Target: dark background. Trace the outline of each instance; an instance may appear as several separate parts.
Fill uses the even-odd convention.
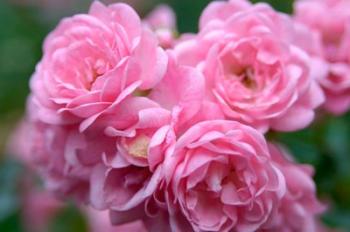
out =
[[[55,26],[62,17],[71,15],[78,12],[86,12],[91,1],[83,0],[0,0],[0,231],[25,231],[24,227],[21,222],[22,202],[23,195],[21,191],[22,180],[27,170],[9,154],[5,154],[6,141],[24,112],[26,97],[28,93],[28,81],[35,67],[41,56],[41,45],[44,38]],[[331,227],[343,228],[346,232],[350,230],[350,114],[339,117],[334,117],[320,112],[318,118],[310,128],[296,133],[280,134],[269,134],[270,138],[281,142],[288,146],[299,162],[312,164],[316,170],[315,178],[320,198],[330,204],[330,209],[323,217],[323,221]],[[198,19],[201,12],[210,0],[130,0],[129,3],[133,5],[141,15],[145,15],[158,3],[166,3],[173,7],[177,15],[179,32],[196,32]],[[87,230],[86,220],[78,209],[69,203],[50,223],[49,231],[79,232]],[[292,8],[292,0],[271,0],[267,1],[280,11],[290,13]]]

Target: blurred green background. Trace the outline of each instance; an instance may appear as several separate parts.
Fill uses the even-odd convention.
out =
[[[27,170],[9,154],[5,154],[6,141],[24,112],[25,101],[28,94],[28,81],[35,67],[41,56],[41,45],[44,38],[54,27],[62,17],[71,15],[78,12],[86,12],[91,1],[87,0],[0,0],[0,123],[0,231],[6,232],[17,231],[26,231],[23,221],[23,179],[27,174]],[[315,180],[318,188],[319,196],[330,205],[330,209],[323,217],[323,221],[328,225],[335,228],[340,228],[350,232],[350,114],[335,118],[329,115],[320,115],[316,122],[309,128],[301,132],[285,134],[271,134],[271,138],[287,145],[299,162],[312,164],[316,170]],[[134,6],[141,15],[146,15],[157,3],[168,3],[177,13],[178,27],[180,32],[196,32],[199,15],[210,0],[191,0],[187,1],[179,0],[129,0],[128,2]],[[72,231],[76,232],[87,231],[87,223],[80,211],[70,203],[68,206],[61,209],[49,224],[49,231]],[[293,0],[269,0],[268,2],[280,11],[291,12]]]

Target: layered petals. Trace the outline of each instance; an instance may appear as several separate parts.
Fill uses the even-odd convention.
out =
[[[252,5],[245,1],[232,1],[228,2],[215,2],[209,5],[202,15],[200,33],[192,38],[179,43],[175,48],[180,60],[187,65],[195,66],[202,71],[206,79],[206,97],[220,106],[228,119],[236,120],[253,126],[263,132],[273,129],[280,131],[292,131],[304,128],[311,123],[314,117],[314,110],[323,103],[324,99],[322,91],[311,74],[311,68],[312,60],[303,50],[291,42],[294,28],[293,22],[287,16],[276,12],[266,4],[260,4]],[[307,113],[305,117],[301,117],[297,120],[290,120],[289,113],[302,110]]]
[[[159,5],[151,12],[149,14],[145,19],[145,22],[156,34],[160,44],[163,48],[172,48],[175,44],[176,39],[175,36],[177,32],[176,25],[176,16],[174,11],[167,5]]]
[[[40,106],[39,117],[44,122],[58,125],[67,124],[81,123],[81,131],[85,130],[102,116],[112,110],[126,98],[138,90],[145,91],[151,89],[163,78],[167,65],[167,55],[158,45],[157,39],[150,30],[142,26],[141,20],[132,8],[124,4],[117,4],[106,6],[97,1],[92,4],[89,14],[83,14],[64,19],[59,25],[45,40],[43,57],[36,70],[31,81],[32,99]]]
[[[349,74],[350,66],[350,57],[348,53],[350,46],[350,16],[349,9],[350,5],[348,1],[340,0],[314,0],[308,1],[300,0],[295,3],[295,11],[294,16],[296,21],[315,33],[319,38],[321,46],[321,52],[315,53],[308,49],[310,42],[304,44],[303,48],[323,62],[323,67],[317,66],[315,70],[322,71],[326,66],[325,75],[319,75],[318,79],[326,95],[326,101],[323,107],[328,111],[337,115],[343,114],[350,109],[350,78]]]
[[[167,184],[170,198],[167,200],[174,204],[172,208],[178,209],[192,227],[193,231],[255,231],[260,228],[277,209],[280,201],[285,194],[286,186],[285,179],[282,173],[271,161],[265,140],[259,132],[247,126],[236,122],[221,120],[201,122],[193,126],[178,139],[172,152],[166,154],[163,165],[164,169],[164,177]],[[172,221],[178,221],[176,216]],[[175,217],[175,213],[169,217]]]

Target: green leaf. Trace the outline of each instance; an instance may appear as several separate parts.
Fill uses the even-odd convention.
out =
[[[50,225],[49,230],[51,232],[63,232],[61,231],[68,232],[88,232],[88,226],[83,214],[74,205],[70,205],[62,210],[53,220]]]
[[[21,166],[17,162],[10,160],[4,160],[0,165],[0,184],[1,182],[0,189],[0,222],[7,218],[19,209],[20,201],[19,183],[21,178],[21,175],[23,170]]]

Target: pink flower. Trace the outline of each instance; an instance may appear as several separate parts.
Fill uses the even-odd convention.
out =
[[[195,69],[178,65],[176,57],[169,51],[169,64],[165,76],[153,90],[148,93],[148,97],[136,97],[122,104],[119,111],[114,111],[106,124],[105,134],[110,137],[114,137],[116,140],[118,151],[116,156],[107,157],[107,163],[114,168],[125,167],[131,164],[143,167],[148,166],[147,156],[148,152],[148,146],[155,132],[162,127],[170,124],[172,120],[174,112],[178,113],[177,125],[180,125],[186,122],[199,111],[204,97],[204,83],[203,76]]]
[[[313,79],[319,82],[327,77],[329,70],[329,66],[328,62],[324,60],[324,54],[321,37],[318,33],[312,30],[303,24],[296,21],[294,21],[290,37],[290,42],[294,44],[302,49],[307,52],[311,59],[310,62],[310,74]]]
[[[205,28],[208,24],[214,23],[216,21],[225,21],[229,18],[232,17],[233,14],[238,13],[241,11],[249,9],[252,5],[249,1],[245,0],[231,0],[227,1],[214,1],[207,6],[202,13],[199,24],[201,30]]]
[[[229,1],[210,4],[204,12],[201,18],[201,29],[198,35],[193,38],[188,38],[174,48],[180,59],[184,64],[195,66],[203,72],[206,78],[207,98],[219,104],[228,119],[236,120],[253,126],[264,132],[270,128],[281,131],[291,131],[301,129],[310,124],[314,117],[314,111],[324,100],[323,93],[317,83],[310,74],[311,61],[308,55],[302,50],[290,42],[293,31],[292,21],[285,15],[277,13],[266,4],[259,4],[252,6],[245,1]]]
[[[164,48],[172,48],[175,42],[176,26],[176,16],[172,9],[169,6],[165,5],[158,5],[145,19],[145,23],[149,25],[155,32],[158,38],[160,45]]]
[[[313,172],[313,168],[308,165],[298,165],[292,162],[290,156],[286,152],[274,145],[270,144],[269,148],[272,159],[275,164],[285,177],[287,186],[287,191],[282,200],[277,214],[270,224],[271,229],[267,231],[273,231],[290,232],[294,231],[307,232],[319,232],[319,220],[318,216],[324,211],[325,207],[317,200],[315,184],[312,179]]]
[[[345,0],[314,0],[304,1],[303,0],[295,2],[295,19],[299,22],[305,25],[315,32],[319,34],[322,46],[322,54],[319,55],[319,58],[323,59],[329,63],[324,66],[328,68],[326,77],[321,77],[319,81],[326,95],[325,109],[335,114],[341,114],[349,110],[350,106],[350,57],[347,51],[350,49],[350,11],[349,13],[350,2]]]
[[[339,63],[329,65],[323,61],[324,51],[320,34],[309,30],[303,25],[292,21],[290,17],[276,12],[266,4],[253,5],[244,0],[231,0],[227,2],[213,2],[204,11],[200,20],[200,32],[196,35],[186,35],[175,42],[173,35],[176,25],[174,13],[166,6],[158,7],[142,22],[136,13],[126,4],[104,5],[98,2],[93,3],[88,14],[82,14],[63,20],[44,42],[44,55],[31,81],[32,94],[29,98],[27,119],[14,138],[10,148],[17,153],[22,153],[25,161],[34,163],[43,177],[46,188],[61,197],[72,197],[104,212],[88,211],[92,230],[151,231],[224,231],[251,232],[255,231],[312,232],[317,230],[318,223],[317,216],[324,208],[316,199],[311,167],[294,164],[285,152],[266,142],[263,134],[269,130],[290,131],[301,129],[312,123],[315,109],[324,102],[324,96],[318,82],[324,83],[329,71],[347,72]],[[308,38],[316,43],[307,47]],[[109,225],[109,215],[116,228]]]
[[[150,198],[155,191],[159,183],[160,177],[160,168],[151,173],[147,168],[142,167],[130,166],[123,168],[113,168],[103,165],[101,165],[96,167],[92,175],[91,182],[91,198],[90,200],[93,207],[100,210],[106,209],[110,209],[118,211],[126,212],[132,209],[136,208],[149,198]],[[143,215],[145,211],[139,210],[138,214]]]
[[[158,184],[161,167],[150,170],[148,156],[149,145],[157,142],[159,134],[171,125],[183,125],[191,121],[198,114],[201,109],[204,96],[204,78],[196,69],[179,65],[174,55],[169,51],[169,63],[165,76],[153,89],[146,93],[137,92],[138,96],[129,97],[123,100],[118,108],[101,117],[99,121],[82,132],[79,129],[79,124],[70,124],[66,125],[45,123],[37,113],[40,107],[31,97],[28,102],[28,118],[23,127],[25,131],[20,131],[13,141],[20,143],[19,152],[24,154],[33,162],[44,178],[47,189],[54,192],[59,196],[73,197],[80,202],[86,202],[99,209],[112,209],[122,212],[131,210],[143,204],[153,195]],[[21,139],[25,135],[30,139]],[[141,95],[149,95],[147,98]]]
[[[163,77],[167,66],[167,57],[163,50],[159,47],[156,37],[148,30],[142,27],[140,19],[134,10],[125,4],[115,4],[107,7],[97,1],[92,4],[89,14],[77,15],[71,18],[64,19],[45,41],[44,48],[44,55],[31,81],[32,101],[38,106],[36,114],[44,122],[54,124],[65,124],[80,123],[80,130],[83,131],[100,118],[119,108],[123,101],[145,91],[152,89]]]
[[[278,207],[281,199],[285,193],[285,180],[281,172],[271,161],[268,151],[268,147],[262,134],[252,128],[233,121],[216,120],[202,122],[193,126],[178,139],[175,145],[168,150],[163,165],[164,179],[169,186],[167,192],[170,216],[174,216],[177,208],[190,224],[194,231],[255,231],[263,226]],[[172,217],[171,222],[176,224],[180,219]],[[171,226],[183,229],[184,223]],[[177,231],[189,231],[180,229]]]
[[[88,202],[89,196],[90,180],[92,169],[98,164],[102,162],[103,154],[107,156],[111,156],[116,153],[115,140],[104,135],[103,131],[90,131],[83,134],[79,133],[78,126],[60,126],[43,123],[39,121],[30,121],[30,129],[27,134],[28,137],[27,146],[32,162],[43,178],[45,186],[48,190],[53,192],[60,197],[67,197],[74,198],[80,202]]]
[[[116,112],[105,131],[105,134],[110,138],[115,139],[117,150],[115,154],[108,155],[103,155],[103,161],[93,169],[91,177],[90,201],[93,206],[98,209],[110,209],[120,213],[122,215],[128,214],[129,211],[148,203],[157,189],[159,184],[162,166],[157,163],[149,156],[151,148],[161,144],[169,129],[176,126],[178,130],[200,112],[202,103],[204,96],[204,79],[200,72],[193,68],[184,66],[178,64],[175,56],[169,52],[169,61],[167,70],[165,76],[160,82],[149,94],[149,98],[143,98],[143,101],[149,101],[156,105],[145,109],[136,107],[131,103],[124,105],[121,112]],[[143,217],[147,212],[138,209],[137,214],[133,213],[133,216]],[[176,139],[167,135],[168,141],[173,141]],[[136,114],[131,113],[134,109]],[[128,124],[124,123],[129,120]]]
[[[80,167],[74,171],[69,170],[67,163],[64,156],[64,151],[66,148],[68,143],[69,132],[57,127],[40,124],[36,124],[33,128],[31,135],[32,139],[28,145],[34,163],[41,177],[43,178],[45,187],[48,191],[54,192],[58,197],[69,196],[84,202],[87,200],[89,184],[88,182],[89,178],[84,170]]]

